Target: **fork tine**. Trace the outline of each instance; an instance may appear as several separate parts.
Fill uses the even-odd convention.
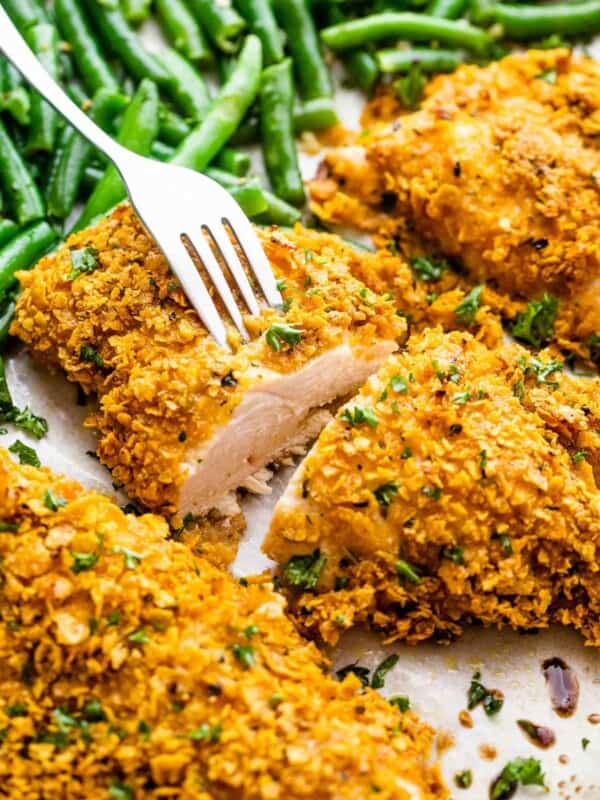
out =
[[[249,339],[241,314],[234,297],[220,266],[203,232],[192,234],[185,234],[199,257],[214,286],[221,298],[233,322],[240,333],[244,341],[248,341]]]
[[[283,307],[283,300],[279,291],[272,269],[255,230],[250,222],[240,210],[225,220],[229,225],[243,250],[262,290],[264,296],[268,304],[273,307]]]
[[[242,295],[251,314],[256,315],[260,313],[259,305],[237,253],[225,229],[222,224],[218,224],[210,228],[210,232],[226,263]]]
[[[220,346],[229,350],[226,330],[218,311],[187,250],[182,241],[174,237],[163,237],[161,248],[174,273],[179,280],[188,299],[197,312],[209,332]]]

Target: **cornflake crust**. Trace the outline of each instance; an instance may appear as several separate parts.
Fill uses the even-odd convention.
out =
[[[66,797],[103,800],[108,797],[155,798],[177,797],[181,800],[267,800],[310,797],[319,800],[360,800],[375,791],[388,800],[441,800],[449,798],[438,768],[428,764],[433,732],[411,712],[404,713],[352,676],[338,683],[324,673],[324,658],[313,645],[302,640],[285,614],[285,603],[268,582],[257,580],[243,585],[168,537],[168,527],[160,517],[125,515],[113,502],[47,470],[16,466],[0,449],[0,539],[2,616],[0,622],[0,773],[4,796],[16,800]]]
[[[431,637],[447,642],[458,636],[465,625],[475,621],[490,626],[537,629],[557,622],[577,628],[589,645],[600,646],[600,496],[597,483],[600,464],[600,380],[568,375],[554,352],[534,354],[514,343],[490,349],[467,333],[432,329],[410,338],[406,351],[394,356],[337,415],[297,471],[286,493],[276,507],[264,551],[280,563],[301,630],[334,644],[343,630],[359,623],[384,632],[388,640],[405,639],[411,643]]]
[[[64,368],[69,379],[99,396],[99,409],[86,423],[99,432],[98,456],[111,469],[115,482],[147,507],[170,514],[203,513],[219,504],[227,491],[246,484],[262,467],[315,437],[329,418],[322,407],[356,390],[406,336],[406,320],[398,314],[393,294],[376,295],[348,271],[349,249],[333,236],[318,237],[299,229],[288,235],[274,229],[263,234],[263,241],[286,300],[285,314],[271,309],[245,321],[253,341],[243,345],[233,328],[230,332],[231,354],[221,349],[212,341],[171,273],[166,262],[128,205],[122,206],[94,228],[75,234],[60,251],[43,259],[33,271],[19,275],[23,289],[11,331],[28,345],[35,357],[51,368]],[[80,270],[82,253],[88,256],[88,269]]]
[[[600,274],[600,151],[596,143],[600,128],[600,66],[593,59],[562,49],[514,54],[483,68],[465,64],[452,75],[438,76],[429,83],[420,111],[404,115],[386,94],[372,103],[367,114],[372,133],[354,146],[331,151],[311,186],[312,209],[324,221],[354,225],[373,234],[381,246],[393,240],[407,256],[427,250],[453,259],[465,269],[472,283],[487,282],[507,298],[495,308],[512,319],[518,310],[509,303],[537,300],[547,293],[559,301],[553,334],[557,343],[594,362],[600,359],[600,304],[597,297]],[[394,117],[394,123],[382,127],[382,119]]]

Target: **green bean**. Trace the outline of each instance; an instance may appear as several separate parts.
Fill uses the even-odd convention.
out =
[[[58,117],[57,113],[50,104],[43,100],[37,92],[32,92],[30,103],[30,124],[26,150],[29,154],[42,151],[51,152],[53,148],[57,131]],[[27,41],[49,74],[57,80],[59,76],[58,35],[54,26],[46,23],[31,26],[27,31]]]
[[[92,145],[72,128],[68,128],[56,168],[51,175],[47,196],[48,213],[52,216],[64,220],[72,211],[76,202],[86,167],[94,152]],[[127,106],[128,100],[125,96],[106,89],[100,89],[94,97],[90,111],[91,118],[104,130],[108,130],[116,115]]]
[[[377,63],[374,57],[369,51],[360,49],[349,52],[344,61],[349,78],[351,83],[361,89],[365,93],[370,94],[374,87],[379,77],[379,71]]]
[[[104,174],[104,170],[91,164],[85,168],[82,180],[81,187],[82,192],[89,195],[95,188],[98,183],[102,178]]]
[[[224,188],[234,197],[246,215],[252,219],[267,212],[270,204],[267,193],[253,180],[249,181],[243,178],[239,178],[224,170],[218,168],[210,167],[206,169],[205,174]]]
[[[117,140],[124,146],[141,155],[149,155],[152,145],[158,133],[159,119],[159,98],[156,84],[147,79],[142,81],[130,104],[124,113]],[[110,210],[126,196],[126,191],[118,172],[114,166],[110,164],[85,205],[82,213],[73,230],[79,230],[87,226],[95,219]]]
[[[175,146],[180,144],[190,133],[192,129],[188,123],[181,117],[167,107],[162,105],[159,112],[159,134],[162,140],[171,145]]]
[[[209,111],[204,119],[180,145],[174,155],[172,162],[201,171],[212,161],[231,137],[258,94],[262,64],[262,56],[260,40],[255,35],[249,35],[246,39],[234,71],[213,102]]]
[[[314,22],[305,0],[274,0],[274,8],[276,16],[287,36],[288,47],[292,57],[301,94],[304,99],[310,99],[332,95],[332,86],[329,73],[322,54]]]
[[[299,206],[305,201],[304,186],[299,166],[293,124],[294,89],[291,60],[287,59],[280,63],[270,66],[263,71],[261,82],[260,103],[262,146],[263,155],[267,172],[276,195],[286,201]]]
[[[30,98],[28,93],[24,86],[20,75],[12,66],[8,61],[0,57],[0,110],[9,113],[20,125],[29,125]]]
[[[149,17],[151,12],[152,0],[121,0],[123,12],[127,21],[135,25],[139,25]]]
[[[175,49],[192,62],[207,66],[213,63],[214,57],[204,33],[202,29],[183,0],[156,0],[156,7],[159,20],[166,37],[171,43]]]
[[[301,214],[299,210],[267,191],[263,191],[263,193],[268,205],[266,210],[261,214],[255,217],[254,221],[259,224],[268,225],[276,225],[282,227],[291,227],[300,220]]]
[[[460,53],[456,51],[430,48],[411,48],[399,49],[395,48],[378,51],[376,56],[380,71],[385,73],[408,72],[415,63],[425,72],[453,72],[462,61]]]
[[[386,39],[406,39],[410,41],[423,41],[434,40],[478,52],[484,52],[493,41],[489,33],[462,21],[456,21],[409,12],[386,12],[356,19],[321,30],[321,37],[326,44],[333,49],[342,51],[362,46],[370,42]]]
[[[1,247],[12,239],[17,233],[19,229],[16,223],[9,219],[3,218],[5,219],[0,219],[0,247]]]
[[[49,18],[43,7],[34,0],[3,0],[2,5],[4,9],[9,15],[18,29],[23,33],[31,26],[49,22]]]
[[[87,89],[93,95],[100,87],[118,92],[118,83],[111,69],[105,59],[91,30],[86,16],[81,6],[81,0],[54,0],[55,13],[57,24],[62,35],[71,47],[71,52]]]
[[[258,184],[255,178],[250,179],[238,177],[223,169],[217,167],[209,166],[204,172],[205,175],[218,183],[224,188],[230,190],[237,189],[243,186],[248,185],[256,186]]]
[[[16,302],[15,299],[10,299],[4,303],[0,309],[0,349],[4,347],[8,338],[11,324],[13,319],[16,306]]]
[[[425,13],[431,16],[449,19],[456,19],[460,18],[464,11],[468,0],[432,0]]]
[[[245,145],[255,144],[260,141],[260,122],[253,110],[240,124],[230,139],[229,144],[234,147]]]
[[[181,55],[176,50],[166,49],[157,54],[158,61],[172,77],[174,82],[172,92],[173,98],[183,112],[186,117],[195,121],[200,121],[207,112],[211,103],[209,88],[205,80],[191,64]]]
[[[16,219],[22,225],[41,218],[46,214],[41,195],[29,170],[0,120],[0,181],[4,190],[11,201]]]
[[[237,13],[231,5],[230,0],[220,0],[216,2],[212,0],[189,0],[192,10],[213,43],[223,52],[230,53],[237,51],[240,37],[246,26],[244,19]]]
[[[561,3],[538,6],[530,5],[515,5],[499,3],[491,5],[491,12],[494,20],[502,26],[505,35],[510,38],[521,39],[533,39],[555,34],[570,36],[582,34],[592,35],[600,31],[600,0],[589,0],[578,3]]]
[[[56,240],[57,236],[53,229],[44,221],[39,221],[26,227],[0,249],[0,295],[12,286],[15,281],[15,275],[18,271],[30,269],[42,255],[46,253]]]
[[[315,98],[315,99],[296,104],[294,108],[294,128],[296,133],[300,133],[307,130],[318,130],[328,128],[338,123],[338,117],[333,102],[331,98]]]
[[[96,0],[85,0],[86,6],[107,46],[121,59],[126,67],[137,80],[148,78],[162,87],[170,88],[173,80],[152,54],[145,49],[140,40],[128,23],[120,8],[111,9],[106,7]]]
[[[214,162],[216,166],[238,177],[244,177],[248,172],[251,166],[251,158],[248,153],[226,147],[222,150],[217,157]]]
[[[263,59],[265,66],[280,62],[284,56],[282,32],[278,28],[276,20],[272,10],[270,0],[237,0],[238,9],[248,24],[251,31],[260,38],[263,50]]]
[[[152,145],[150,155],[156,160],[165,162],[170,160],[175,152],[175,148],[159,140],[155,140]]]

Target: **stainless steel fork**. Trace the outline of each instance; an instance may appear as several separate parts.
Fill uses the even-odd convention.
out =
[[[32,86],[74,127],[115,165],[125,184],[132,204],[143,223],[162,251],[180,282],[190,302],[217,343],[227,349],[226,327],[190,254],[188,244],[195,251],[228,313],[244,340],[248,339],[241,312],[214,250],[226,264],[251,314],[259,314],[259,303],[229,235],[228,228],[241,248],[268,304],[277,307],[283,302],[270,266],[255,230],[234,199],[219,185],[205,176],[183,167],[161,163],[138,155],[123,147],[101,129],[72,101],[41,65],[4,10],[0,5],[0,50]]]

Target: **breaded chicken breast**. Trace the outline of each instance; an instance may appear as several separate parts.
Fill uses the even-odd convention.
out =
[[[168,527],[160,517],[126,515],[111,501],[47,471],[13,465],[5,450],[0,450],[0,555],[2,563],[0,638],[0,775],[3,796],[12,800],[136,798],[177,798],[181,800],[301,800],[362,800],[373,793],[389,800],[441,800],[448,797],[437,767],[427,765],[433,732],[410,712],[403,713],[353,676],[340,683],[323,674],[323,658],[314,646],[303,641],[285,615],[283,598],[266,582],[243,583],[194,556],[186,546],[168,539]]]
[[[430,637],[450,641],[470,622],[533,630],[558,622],[576,627],[590,645],[600,646],[600,381],[565,374],[562,362],[547,352],[535,356],[515,343],[490,349],[466,332],[432,329],[411,338],[405,352],[391,357],[321,435],[277,505],[264,550],[282,566],[282,578],[293,591],[298,622],[304,630],[333,644],[343,629],[362,622],[385,633],[389,640],[404,639],[412,643]]]
[[[596,359],[600,350],[600,244],[600,151],[596,143],[600,127],[600,65],[587,57],[556,49],[512,55],[487,67],[463,66],[452,76],[441,76],[431,82],[420,111],[399,117],[394,123],[367,140],[367,145],[330,153],[312,186],[313,208],[325,220],[355,224],[375,234],[382,241],[395,239],[414,249],[414,231],[425,249],[460,263],[474,282],[486,284],[516,300],[536,301],[546,293],[559,301],[554,335],[561,345],[571,347],[583,356]],[[556,307],[550,307],[549,317],[556,316]]]
[[[23,289],[11,332],[25,342],[36,357],[51,368],[62,367],[70,380],[99,395],[100,409],[88,421],[99,433],[98,456],[128,493],[148,507],[182,515],[202,513],[219,504],[228,491],[243,485],[260,490],[265,486],[252,478],[262,467],[314,438],[329,418],[326,405],[355,391],[406,336],[406,320],[398,315],[394,295],[375,294],[350,273],[349,261],[362,261],[336,238],[297,231],[288,235],[274,230],[264,233],[263,241],[285,297],[286,311],[265,310],[261,316],[245,320],[253,341],[244,345],[232,330],[230,354],[217,347],[188,303],[165,260],[129,206],[122,206],[96,227],[72,236],[63,248],[42,260],[32,272],[19,275]]]

